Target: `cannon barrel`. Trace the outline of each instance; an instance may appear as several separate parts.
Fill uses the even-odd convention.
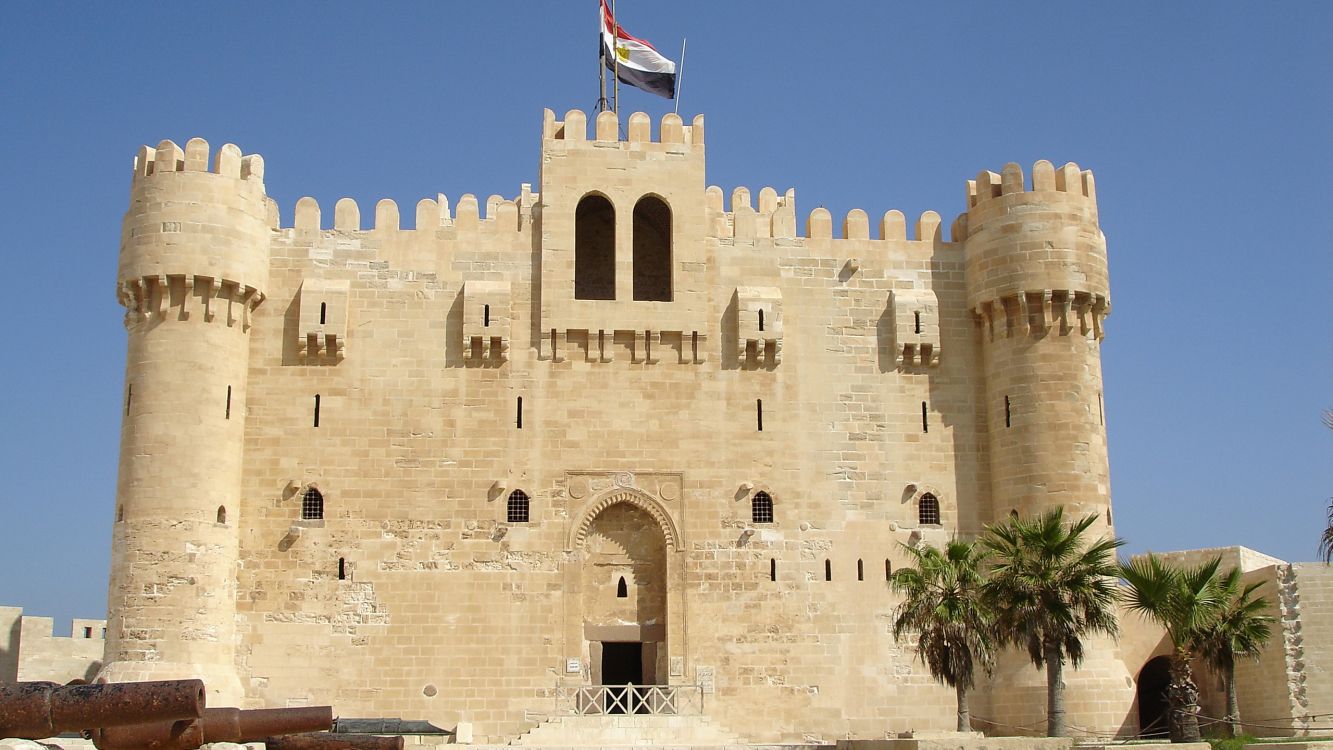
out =
[[[263,739],[267,750],[403,750],[404,740],[402,736],[383,736],[364,734],[318,732],[269,737]]]
[[[262,740],[269,736],[327,730],[333,725],[332,707],[328,706],[314,707],[244,710],[233,708],[207,709],[201,718],[185,721],[162,721],[101,728],[92,732],[92,738],[98,750],[194,750],[205,743],[220,742],[244,743]]]
[[[0,686],[0,736],[29,739],[42,739],[66,732],[160,720],[194,719],[202,716],[205,710],[205,688],[202,680],[179,680],[125,683],[60,685],[50,682],[23,682]]]

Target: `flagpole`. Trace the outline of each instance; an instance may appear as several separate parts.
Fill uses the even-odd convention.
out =
[[[613,44],[612,48],[614,71],[614,79],[613,83],[614,99],[613,110],[618,120],[618,104],[619,82],[618,70],[620,25],[616,13],[616,1],[612,0],[612,40]]]
[[[598,113],[606,110],[607,106],[605,78],[605,62],[604,58],[605,50],[605,41],[602,36],[602,26],[604,22],[603,0],[598,0],[599,4],[599,52],[598,56],[599,80],[599,96],[596,109]]]
[[[686,47],[687,38],[682,37],[682,50],[678,72],[676,89],[675,94],[675,113],[678,114],[681,95],[681,91],[683,87],[683,71],[685,59]]]

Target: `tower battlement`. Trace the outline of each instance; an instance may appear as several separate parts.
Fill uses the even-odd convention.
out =
[[[163,140],[155,147],[141,146],[133,160],[133,172],[135,179],[174,172],[208,172],[225,177],[253,181],[262,187],[264,172],[264,160],[259,154],[243,155],[238,147],[230,143],[225,144],[218,150],[210,169],[209,160],[210,146],[206,140],[197,137],[188,140],[183,150],[172,140]]]

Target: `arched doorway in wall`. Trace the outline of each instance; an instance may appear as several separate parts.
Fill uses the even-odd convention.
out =
[[[678,669],[668,652],[668,641],[678,653],[684,643],[681,614],[678,549],[679,540],[675,522],[657,500],[635,489],[625,488],[612,491],[589,502],[571,529],[570,548],[577,553],[566,571],[567,592],[578,592],[568,611],[569,636],[579,639],[587,666],[584,685],[670,685],[672,671]],[[629,696],[628,689],[607,688],[597,692],[597,703],[607,702],[604,707],[592,707],[595,712],[617,712],[647,695],[642,689]]]
[[[1158,656],[1148,661],[1140,671],[1137,680],[1137,694],[1140,734],[1141,737],[1167,737],[1169,733],[1169,702],[1167,692],[1170,681],[1170,660],[1168,656]]]

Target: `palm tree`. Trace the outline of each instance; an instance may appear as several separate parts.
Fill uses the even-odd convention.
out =
[[[903,545],[911,560],[911,565],[894,572],[892,588],[905,597],[897,609],[893,630],[895,641],[910,632],[917,634],[917,655],[936,680],[954,688],[957,699],[957,731],[969,731],[971,726],[967,692],[973,685],[978,666],[989,673],[994,662],[990,615],[981,598],[983,582],[983,550],[976,543],[952,540],[941,550],[928,544],[919,548]]]
[[[1047,669],[1047,734],[1052,737],[1065,736],[1066,728],[1062,678],[1066,662],[1077,668],[1084,658],[1083,637],[1099,633],[1114,637],[1119,636],[1115,607],[1118,597],[1116,578],[1119,572],[1113,551],[1124,543],[1118,538],[1087,539],[1087,531],[1099,518],[1094,514],[1066,524],[1060,507],[1040,515],[1026,518],[1014,516],[987,529],[981,545],[991,553],[993,562],[983,596],[995,615],[998,641],[1024,647],[1035,666]]]
[[[1126,604],[1128,608],[1163,626],[1172,644],[1170,659],[1170,681],[1167,691],[1169,707],[1169,734],[1172,742],[1197,742],[1201,741],[1198,723],[1198,690],[1192,676],[1191,661],[1208,628],[1220,615],[1223,592],[1217,574],[1220,557],[1186,568],[1176,567],[1150,553],[1121,566],[1121,575],[1128,585]]]
[[[1263,613],[1271,606],[1266,598],[1252,596],[1262,585],[1262,581],[1243,586],[1240,568],[1235,568],[1219,579],[1220,605],[1215,617],[1204,629],[1196,646],[1199,654],[1216,670],[1222,674],[1226,685],[1227,703],[1226,719],[1233,737],[1239,736],[1241,732],[1235,682],[1236,657],[1244,656],[1258,659],[1260,650],[1270,638],[1274,617]]]

